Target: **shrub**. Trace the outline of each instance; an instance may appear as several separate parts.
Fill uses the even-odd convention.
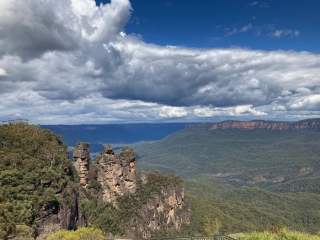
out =
[[[101,230],[100,229],[88,228],[80,228],[75,231],[61,230],[55,233],[49,235],[46,239],[49,240],[102,240],[105,238],[104,237]]]

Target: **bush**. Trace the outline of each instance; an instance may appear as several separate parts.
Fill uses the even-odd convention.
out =
[[[80,228],[75,231],[61,230],[55,233],[49,235],[46,239],[49,240],[102,240],[105,238],[104,237],[101,230],[100,229],[88,228]]]

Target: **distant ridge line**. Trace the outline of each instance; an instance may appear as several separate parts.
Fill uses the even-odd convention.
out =
[[[274,130],[305,129],[320,129],[320,118],[313,119],[307,119],[299,121],[293,123],[281,121],[270,121],[260,120],[244,121],[228,120],[218,123],[208,123],[200,125],[193,124],[188,125],[187,128],[197,130],[214,130],[235,129],[246,130],[263,129]]]

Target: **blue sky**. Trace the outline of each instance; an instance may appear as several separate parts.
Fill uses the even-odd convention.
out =
[[[320,1],[312,0],[308,1],[288,0],[259,1],[231,0],[222,1],[188,0],[161,0],[151,1],[131,0],[133,11],[130,21],[125,26],[126,33],[131,34],[140,34],[145,42],[163,45],[168,45],[194,47],[200,48],[231,47],[235,47],[239,46],[253,49],[274,50],[282,49],[287,50],[319,52],[320,48],[320,34],[319,25],[320,19],[319,15]]]
[[[258,119],[291,121],[308,118],[320,117],[320,91],[319,18],[320,1],[276,0],[269,1],[225,0],[221,1],[189,0],[114,0],[99,3],[93,0],[61,0],[51,1],[33,0],[27,1],[0,1],[0,120],[23,118],[35,123],[51,124],[157,122],[208,122],[228,119],[247,120]]]

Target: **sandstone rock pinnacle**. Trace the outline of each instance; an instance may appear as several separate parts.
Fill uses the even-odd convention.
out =
[[[88,184],[89,180],[89,173],[91,162],[89,151],[89,149],[90,145],[87,143],[78,143],[77,147],[73,150],[73,158],[75,162],[74,165],[79,175],[80,179],[80,183],[82,186],[86,186]]]
[[[106,145],[104,151],[96,157],[95,165],[98,171],[98,180],[101,185],[103,191],[102,196],[104,202],[112,202],[116,200],[117,196],[127,194],[132,194],[136,192],[136,164],[135,155],[132,149],[127,147],[123,149],[119,155],[115,155],[113,150],[110,145]]]

